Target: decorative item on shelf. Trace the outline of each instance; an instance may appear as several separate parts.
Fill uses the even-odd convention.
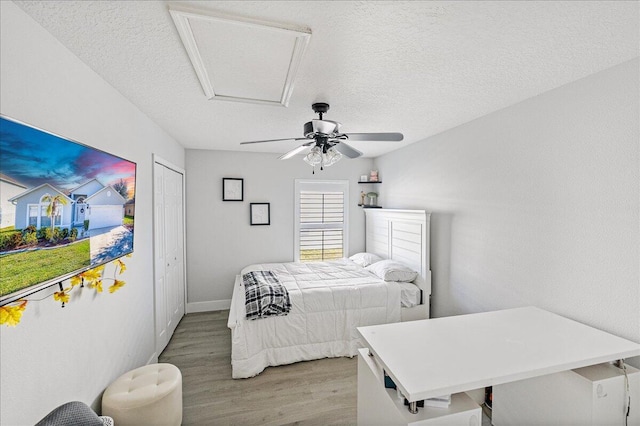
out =
[[[360,197],[360,201],[359,205],[361,206],[365,204],[365,199],[366,195],[363,190],[362,192],[361,190]]]
[[[377,205],[377,201],[378,193],[374,192],[370,192],[366,194],[369,201],[367,205],[371,206],[375,206]]]
[[[361,175],[360,178],[360,182],[367,182],[368,180],[368,175]]]
[[[373,182],[377,182],[378,180],[378,171],[376,170],[371,170],[370,175],[369,181]]]

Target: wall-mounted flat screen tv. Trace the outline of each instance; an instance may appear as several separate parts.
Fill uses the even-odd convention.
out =
[[[136,163],[0,115],[0,306],[19,299],[69,278],[86,270],[96,267],[133,252],[135,203]]]

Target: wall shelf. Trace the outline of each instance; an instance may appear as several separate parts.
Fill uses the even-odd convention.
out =
[[[366,208],[382,208],[382,206],[374,205],[370,204],[366,204],[365,201],[369,201],[369,198],[362,198],[366,197],[366,193],[371,193],[373,189],[371,186],[367,191],[361,191],[360,203],[358,205],[359,207]],[[365,181],[360,180],[356,182],[359,184],[366,185],[382,184],[382,180],[377,180],[373,181],[369,180]],[[372,192],[377,195],[373,199],[376,203],[378,195],[377,192]]]

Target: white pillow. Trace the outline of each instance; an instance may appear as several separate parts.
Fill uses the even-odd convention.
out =
[[[382,260],[382,258],[374,254],[370,253],[363,252],[355,254],[349,258],[351,260],[355,263],[363,267],[366,267]]]
[[[385,281],[410,282],[414,281],[419,273],[398,262],[391,260],[383,260],[366,267],[365,269],[369,270],[381,279]]]

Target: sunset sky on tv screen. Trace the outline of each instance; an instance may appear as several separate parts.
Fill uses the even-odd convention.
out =
[[[103,185],[113,185],[123,180],[127,186],[129,199],[133,196],[135,189],[135,163],[77,143],[73,143],[54,135],[2,118],[0,141],[0,149],[2,156],[1,172],[28,187],[34,187],[46,182],[62,190],[70,190],[96,177]]]

